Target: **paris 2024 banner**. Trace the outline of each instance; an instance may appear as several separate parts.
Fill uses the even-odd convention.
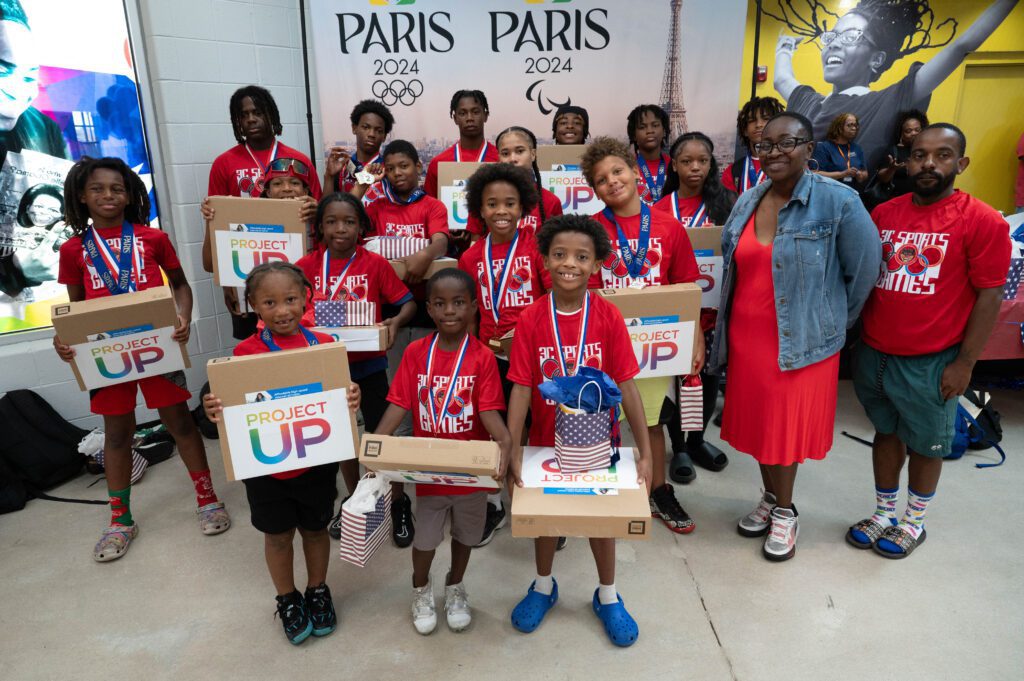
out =
[[[460,89],[480,89],[487,95],[490,113],[485,130],[489,141],[510,124],[533,130],[542,145],[552,141],[552,115],[559,105],[570,104],[588,109],[591,135],[609,135],[626,139],[626,116],[635,105],[680,103],[673,115],[673,134],[698,130],[713,138],[719,160],[732,160],[746,14],[746,3],[711,0],[481,0],[454,3],[442,0],[314,0],[310,3],[316,71],[325,142],[353,148],[355,140],[348,114],[361,99],[377,98],[389,106],[396,120],[391,138],[407,139],[418,147],[424,164],[458,139],[458,130],[449,115],[451,96]]]

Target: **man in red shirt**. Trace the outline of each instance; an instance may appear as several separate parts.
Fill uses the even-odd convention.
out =
[[[943,457],[951,452],[958,397],[963,394],[997,316],[1010,259],[1010,243],[1005,222],[997,211],[970,195],[953,188],[956,177],[968,167],[965,135],[952,124],[938,123],[926,127],[914,140],[907,167],[914,191],[878,206],[872,215],[882,238],[883,267],[881,275],[863,310],[863,340],[854,357],[854,388],[876,430],[873,448],[876,506],[874,514],[852,526],[845,537],[850,544],[890,558],[906,558],[926,537],[924,518],[940,477]],[[901,470],[909,454],[908,504],[904,516],[898,522],[895,511]]]

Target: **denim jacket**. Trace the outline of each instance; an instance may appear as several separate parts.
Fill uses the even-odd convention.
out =
[[[773,242],[772,269],[779,342],[779,368],[784,371],[802,368],[831,356],[843,347],[848,327],[852,327],[881,273],[881,250],[879,234],[856,192],[836,181],[805,171],[788,202],[779,212],[777,233]],[[722,297],[709,364],[711,373],[722,373],[727,364],[728,328],[735,278],[731,260],[744,227],[772,184],[768,181],[744,193],[736,203],[724,227],[722,241],[724,265]],[[755,338],[742,342],[759,342]]]

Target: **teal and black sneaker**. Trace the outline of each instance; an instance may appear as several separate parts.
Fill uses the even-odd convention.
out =
[[[285,595],[276,597],[277,605],[276,615],[281,619],[285,634],[291,643],[297,645],[303,642],[313,631],[313,624],[306,609],[305,601],[302,595],[297,590]]]
[[[335,630],[337,623],[337,618],[329,588],[326,584],[321,584],[315,587],[308,587],[304,595],[305,607],[312,625],[312,634],[317,637],[326,636]]]

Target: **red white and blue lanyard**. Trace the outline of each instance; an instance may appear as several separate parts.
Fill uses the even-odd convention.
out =
[[[112,295],[116,295],[136,291],[141,265],[138,250],[135,245],[134,226],[125,220],[122,226],[119,257],[115,258],[108,244],[97,232],[95,227],[90,227],[82,236],[83,247],[97,274]],[[116,281],[113,274],[116,269],[117,273]],[[136,273],[133,279],[133,269]]]
[[[505,296],[513,267],[519,232],[518,227],[512,240],[507,254],[496,278],[493,268],[492,249],[492,242],[490,233],[486,236],[484,250],[485,264],[484,268],[488,289],[488,294],[491,300],[491,313],[496,324],[498,323],[500,312],[500,305]],[[497,279],[498,285],[494,286]]]
[[[329,289],[330,255],[329,249],[325,249],[323,254],[322,263],[321,293],[326,296],[328,301],[334,299],[344,280],[348,270],[356,258],[359,249],[356,249],[344,265],[340,274],[333,287]]]
[[[702,199],[696,210],[689,218],[688,227],[700,227],[708,222],[708,215],[706,207],[706,203]],[[682,222],[681,211],[679,204],[678,192],[673,192],[670,202],[673,214],[676,220]]]
[[[433,387],[435,351],[438,343],[439,335],[436,331],[430,343],[426,370],[427,378],[427,404],[430,421],[431,433],[441,433],[439,428],[441,419],[447,416],[447,410],[454,394],[457,381],[468,347],[470,338],[468,332],[464,337],[457,354],[453,369],[439,411],[435,411],[435,407]]]
[[[665,157],[662,154],[659,159],[657,174],[656,178],[652,175],[646,160],[638,156],[638,164],[645,183],[649,189],[652,199],[652,203],[660,199],[662,189],[665,183],[666,167]]]
[[[489,146],[489,142],[485,141],[478,158],[476,162],[484,162]],[[461,146],[457,142],[454,146],[454,158],[455,162],[462,162]]]
[[[259,170],[257,177],[253,179],[258,182],[259,182],[277,157],[279,144],[275,138],[268,163],[265,165],[260,162],[247,143],[244,145],[247,151]]]
[[[273,335],[268,328],[264,328],[260,333],[260,338],[269,351],[273,352],[283,350],[273,339]],[[314,346],[319,344],[318,340],[312,332],[300,325],[298,328],[299,332],[304,336],[308,346]]]
[[[742,181],[741,193],[746,191],[753,187],[758,185],[765,180],[765,174],[762,169],[755,169],[753,162],[748,155],[744,160],[744,171]]]
[[[393,203],[399,205],[407,205],[415,202],[425,196],[425,192],[422,188],[418,187],[412,191],[406,200],[402,200],[396,197],[391,183],[385,178],[380,181],[383,192],[388,200]]]
[[[643,267],[646,261],[646,255],[649,247],[652,216],[650,207],[641,201],[640,223],[638,237],[638,246],[635,253],[631,248],[624,232],[616,220],[614,214],[610,208],[605,208],[603,212],[604,217],[616,227],[621,258],[627,269],[628,274],[634,279],[640,278]]]
[[[352,160],[351,158],[354,167],[354,171],[357,172],[361,171],[364,168],[375,163],[382,163],[383,161],[380,151],[376,156],[372,158],[364,164],[359,162],[353,155]]]
[[[586,335],[589,324],[589,320],[591,295],[589,291],[585,294],[580,321],[580,333],[575,357],[573,376],[582,364],[586,340]],[[558,323],[558,315],[553,294],[549,294],[550,302],[550,317],[553,330],[557,357],[562,376],[569,376],[567,368],[567,361],[563,353],[563,348]]]

